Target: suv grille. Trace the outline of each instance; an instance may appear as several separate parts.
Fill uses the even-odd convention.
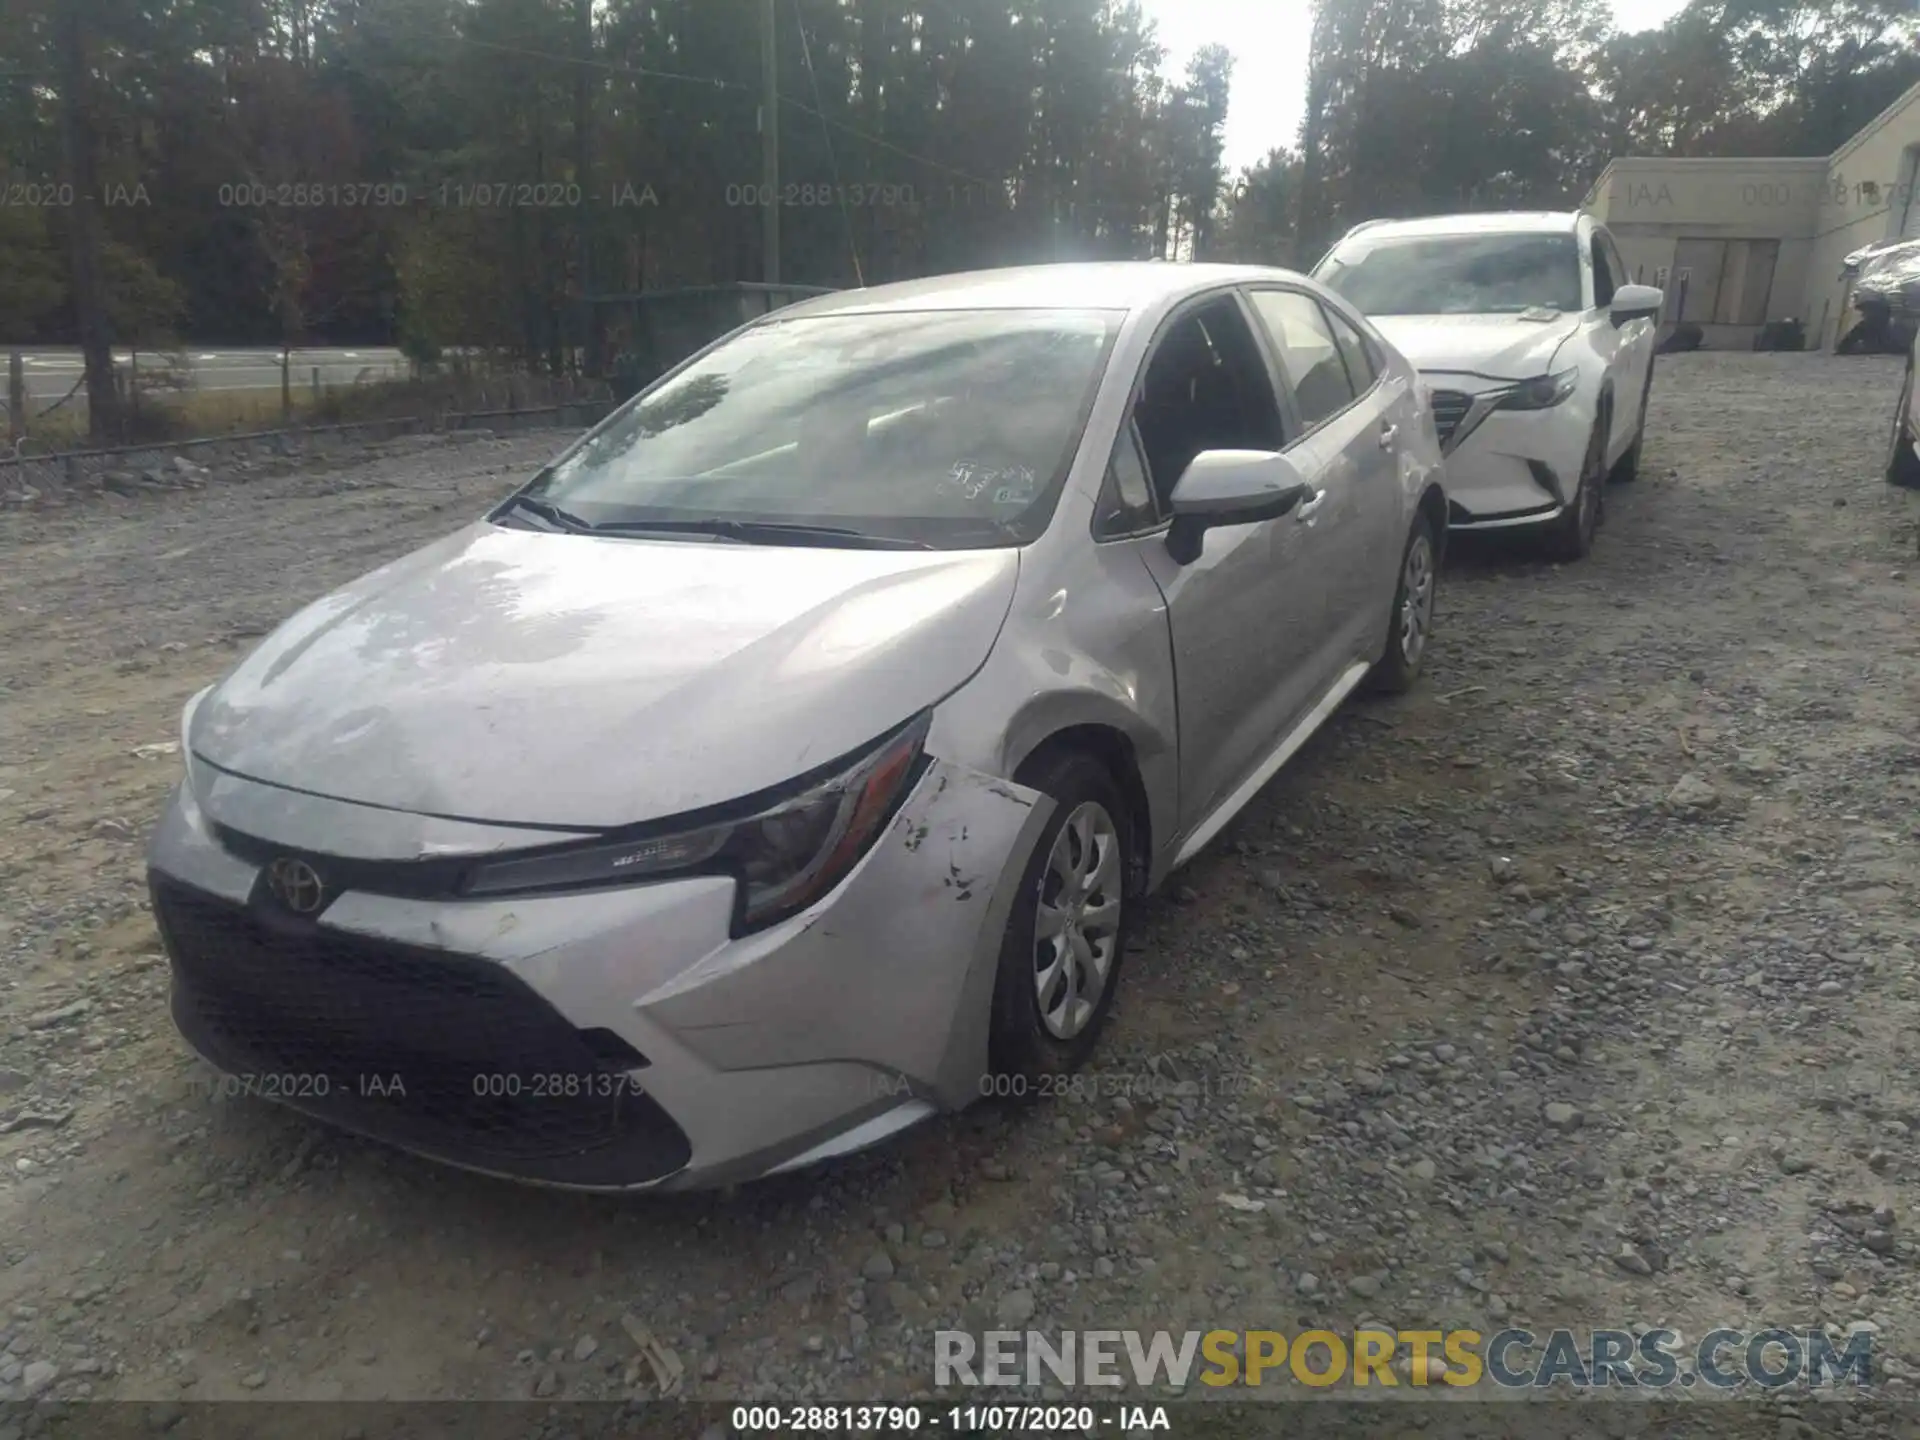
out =
[[[660,1106],[626,1079],[625,1070],[647,1062],[600,1031],[582,1032],[502,965],[469,956],[376,940],[222,900],[155,876],[151,882],[155,915],[174,968],[173,1016],[188,1040],[219,1068],[252,1079],[251,1090],[354,1130],[455,1163],[561,1184],[608,1186],[644,1184],[682,1169],[692,1153],[686,1136]]]
[[[1436,390],[1431,393],[1431,402],[1437,434],[1442,447],[1447,446],[1472,404],[1472,397],[1466,393],[1449,390]]]

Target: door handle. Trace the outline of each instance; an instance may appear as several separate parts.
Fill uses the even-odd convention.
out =
[[[1398,434],[1398,427],[1390,422],[1383,422],[1379,434],[1379,442],[1382,449],[1390,449]]]
[[[1297,506],[1294,512],[1297,521],[1304,522],[1309,521],[1324,502],[1328,492],[1322,488],[1313,492],[1310,497]]]

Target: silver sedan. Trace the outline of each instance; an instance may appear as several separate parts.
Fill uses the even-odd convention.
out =
[[[173,970],[173,1016],[192,1047],[252,1092],[444,1162],[521,1180],[588,1189],[681,1188],[751,1179],[857,1149],[984,1094],[1036,1094],[1086,1060],[1116,999],[1129,920],[1142,898],[1216,836],[1357,686],[1405,689],[1426,655],[1446,513],[1433,420],[1414,370],[1352,307],[1297,273],[1238,267],[1111,263],[975,273],[837,294],[781,310],[719,341],[637,396],[484,517],[312,604],[286,622],[182,717],[186,773],[151,839],[150,888]]]

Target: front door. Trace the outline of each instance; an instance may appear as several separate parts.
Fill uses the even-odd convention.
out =
[[[1197,560],[1177,564],[1163,544],[1146,547],[1142,556],[1167,603],[1174,658],[1180,749],[1180,825],[1183,833],[1208,813],[1275,748],[1316,697],[1313,663],[1317,640],[1315,588],[1302,582],[1310,532],[1288,515],[1279,520],[1211,530]],[[1148,358],[1134,409],[1135,425],[1159,509],[1168,514],[1174,486],[1195,455],[1210,449],[1281,450],[1287,439],[1267,367],[1238,297],[1228,292],[1199,303],[1170,320]]]
[[[1588,238],[1588,264],[1592,277],[1594,304],[1582,320],[1585,341],[1604,362],[1614,397],[1603,458],[1609,466],[1629,448],[1640,420],[1647,368],[1651,364],[1655,328],[1652,319],[1636,319],[1623,326],[1615,326],[1610,311],[1615,291],[1628,280],[1618,271],[1615,253],[1602,232],[1595,229]]]

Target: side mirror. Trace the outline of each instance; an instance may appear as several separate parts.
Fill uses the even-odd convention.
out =
[[[1618,327],[1636,319],[1658,317],[1664,305],[1664,291],[1656,287],[1637,284],[1625,284],[1616,289],[1609,308],[1611,322]]]
[[[1283,517],[1314,492],[1291,458],[1277,452],[1223,449],[1203,451],[1190,462],[1171,493],[1172,524],[1168,537],[1169,554],[1180,564],[1190,564],[1200,556],[1207,529],[1249,524]]]

